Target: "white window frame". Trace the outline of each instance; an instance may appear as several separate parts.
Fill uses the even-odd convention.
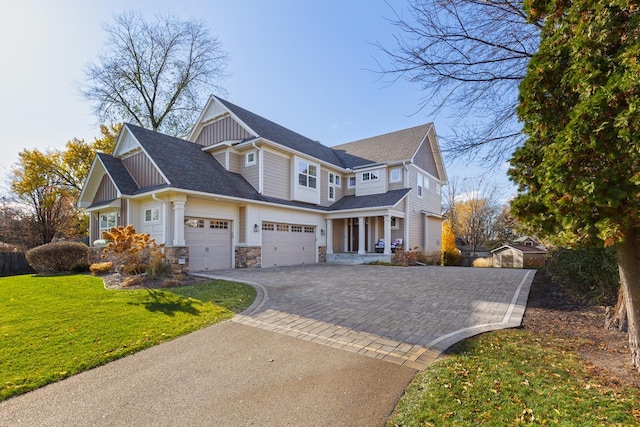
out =
[[[356,186],[356,176],[351,176],[349,177],[348,178],[348,187],[349,189],[357,187]]]
[[[423,198],[423,192],[424,194],[423,187],[423,177],[422,175],[418,173],[417,176],[417,195],[419,198]]]
[[[313,189],[317,189],[318,185],[318,165],[309,162],[304,160],[298,160],[298,169],[297,174],[298,182],[298,186]],[[304,178],[304,183],[300,181],[303,176]],[[313,173],[311,172],[313,167]]]
[[[340,187],[340,176],[329,172],[328,177],[328,191],[327,196],[329,201],[335,201],[336,197],[336,187]]]
[[[364,182],[372,180],[376,180],[379,179],[379,171],[377,170],[372,170],[374,171],[363,172],[361,175],[361,181]]]
[[[144,218],[143,218],[145,223],[155,223],[160,222],[160,208],[156,206],[154,207],[146,208],[144,211]],[[147,213],[149,213],[149,218],[147,217]]]
[[[395,229],[395,230],[399,229],[399,222],[397,217],[394,217],[392,216],[390,221],[391,229]]]
[[[390,174],[389,181],[392,182],[401,182],[402,180],[402,169],[400,168],[395,168],[390,170]],[[394,174],[397,174],[397,177],[394,177]]]
[[[106,213],[102,213],[99,215],[98,222],[99,235],[98,239],[102,239],[102,231],[109,231],[113,227],[117,227],[117,216],[116,212],[108,212]],[[103,217],[107,218],[106,219],[106,226],[103,226]],[[108,218],[112,218],[112,225],[110,219]]]
[[[252,151],[250,151],[245,154],[245,166],[250,166],[255,165],[257,161],[256,158],[256,151],[254,150]]]

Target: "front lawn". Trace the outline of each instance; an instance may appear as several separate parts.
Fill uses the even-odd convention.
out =
[[[582,359],[561,341],[522,330],[504,330],[481,335],[462,342],[453,347],[450,355],[417,375],[388,421],[387,426],[440,426],[485,425],[505,426],[532,423],[538,425],[590,426],[608,425],[640,425],[640,393],[637,389],[620,385],[606,385],[588,370]]]
[[[120,290],[105,290],[101,278],[82,275],[44,276],[29,276],[0,277],[0,400],[31,390],[132,353],[229,318],[250,305],[256,297],[255,289],[248,285],[224,281],[214,281],[191,286],[167,289]]]

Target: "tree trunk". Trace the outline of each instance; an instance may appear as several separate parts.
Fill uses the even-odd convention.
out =
[[[628,325],[629,345],[633,365],[640,373],[640,248],[639,233],[637,229],[633,228],[626,233],[624,240],[616,245],[616,252],[620,275],[620,283],[626,304]]]
[[[624,290],[621,285],[618,293],[616,305],[613,307],[607,307],[605,311],[605,321],[604,325],[606,329],[617,330],[624,332],[628,331],[627,311],[625,298],[624,297]]]

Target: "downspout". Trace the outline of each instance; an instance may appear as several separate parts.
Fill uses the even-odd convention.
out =
[[[162,228],[162,241],[165,245],[167,244],[166,235],[166,231],[169,222],[167,220],[168,216],[167,215],[167,211],[166,206],[167,202],[163,200],[158,198],[155,192],[151,193],[153,200],[160,202],[162,206],[162,216],[164,225]]]
[[[263,150],[258,147],[255,142],[256,141],[252,141],[252,145],[257,151],[259,155],[258,158],[259,178],[258,189],[258,193],[261,194],[263,193]]]
[[[409,205],[410,201],[410,197],[405,197],[405,218],[403,222],[404,226],[403,235],[404,233],[403,250],[407,251],[410,246],[409,237],[409,220],[410,216],[409,215],[410,209]],[[404,180],[406,181],[405,188],[409,182],[409,178],[408,174],[409,170],[405,159],[402,164],[406,172]]]

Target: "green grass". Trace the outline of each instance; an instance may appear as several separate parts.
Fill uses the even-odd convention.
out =
[[[234,312],[241,311],[252,303],[256,294],[251,286],[234,282],[216,281],[185,287],[157,290],[104,290],[102,279],[84,275],[66,275],[62,276],[19,276],[0,278],[0,400],[23,393],[135,352],[232,317]]]
[[[640,395],[640,390],[625,387],[613,388],[605,386],[589,373],[581,359],[560,342],[544,339],[524,330],[508,330],[490,333],[464,341],[453,348],[452,354],[416,376],[388,421],[387,426],[454,426],[477,425],[504,426],[531,423],[539,425],[586,426],[640,425]]]

